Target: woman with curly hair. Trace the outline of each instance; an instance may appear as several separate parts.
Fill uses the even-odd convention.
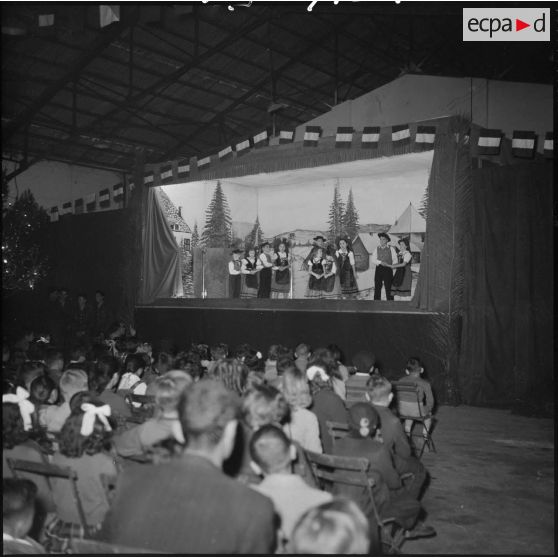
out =
[[[248,381],[249,371],[245,364],[234,358],[229,358],[227,359],[219,360],[215,362],[215,365],[208,374],[208,378],[221,381],[229,389],[236,392],[238,395],[242,396],[246,390],[248,385]]]
[[[304,449],[319,453],[322,453],[322,445],[320,439],[319,424],[316,415],[307,409],[312,403],[312,398],[306,376],[301,373],[295,366],[286,368],[281,378],[280,389],[289,405],[290,411],[290,420],[284,424],[283,429],[290,439],[298,442]]]
[[[71,414],[66,420],[59,434],[59,451],[54,454],[53,461],[57,465],[71,467],[77,474],[77,484],[86,520],[91,532],[95,532],[100,526],[109,507],[109,502],[106,489],[107,481],[115,478],[118,472],[112,447],[112,432],[115,424],[111,416],[111,407],[99,401],[92,392],[78,392],[70,401]],[[59,519],[64,523],[79,524],[79,517],[70,483],[64,479],[52,479],[52,485]]]

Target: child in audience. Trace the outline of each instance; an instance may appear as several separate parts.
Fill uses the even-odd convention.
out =
[[[346,400],[346,391],[345,380],[339,368],[338,360],[335,358],[334,353],[327,348],[322,347],[316,349],[309,360],[309,365],[312,365],[315,361],[319,361],[327,365],[327,370],[331,378],[331,384],[334,392],[344,401]]]
[[[53,463],[62,466],[68,466],[77,473],[77,485],[87,524],[91,532],[96,532],[109,508],[107,484],[113,482],[118,472],[111,444],[114,421],[111,425],[111,410],[109,405],[103,404],[91,392],[82,392],[75,395],[70,402],[71,413],[65,422],[59,436],[59,451],[54,454]],[[70,483],[64,479],[52,479],[52,486],[59,520],[64,523],[79,524],[79,517]],[[50,527],[56,532],[55,527]]]
[[[61,428],[71,412],[69,403],[72,397],[77,393],[88,389],[88,378],[86,372],[82,370],[72,369],[65,370],[60,379],[60,385],[59,385],[62,402],[58,405],[49,405],[39,410],[39,424],[47,429],[48,432],[55,433],[60,432]]]
[[[46,366],[42,363],[35,361],[29,361],[22,364],[19,370],[18,377],[18,383],[29,392],[30,386],[33,380],[38,377],[45,374],[46,370]]]
[[[121,378],[116,391],[124,395],[131,393],[138,395],[145,395],[147,388],[147,384],[142,379],[145,366],[145,362],[142,356],[138,354],[131,354],[126,357],[125,364],[125,371]]]
[[[223,360],[228,357],[228,345],[224,343],[218,343],[210,347],[211,359],[209,363],[207,368],[207,372],[210,373],[217,364],[218,362]]]
[[[432,412],[434,405],[434,398],[431,386],[429,382],[421,377],[424,371],[424,369],[419,359],[415,357],[411,357],[408,361],[405,370],[405,375],[398,382],[399,384],[413,386],[418,390],[419,396],[419,401],[422,415],[426,415]],[[399,408],[402,413],[409,416],[418,416],[416,406],[416,400],[414,396],[410,402],[403,399],[398,401]],[[430,430],[431,419],[429,418],[424,420],[424,430],[423,434],[425,438]],[[405,421],[405,432],[410,436],[413,422],[410,418]]]
[[[310,387],[313,398],[313,404],[311,409],[316,415],[318,419],[320,430],[320,436],[324,452],[331,455],[333,448],[332,440],[327,429],[326,422],[330,421],[344,423],[348,422],[346,409],[343,400],[334,392],[330,367],[324,361],[316,360],[309,367],[306,371],[306,375],[310,383]]]
[[[363,350],[356,353],[353,357],[352,362],[356,372],[346,381],[347,400],[351,402],[366,401],[367,388],[366,386],[371,374],[378,371],[375,367],[376,358],[372,352]]]
[[[309,359],[311,355],[311,350],[309,345],[302,343],[296,347],[295,352],[295,364],[298,369],[304,374],[306,373],[306,367],[307,369]]]
[[[371,538],[367,521],[363,514],[353,501],[341,498],[334,499],[309,510],[302,516],[293,530],[290,547],[290,553],[297,555],[331,554],[336,555],[375,555],[375,549],[379,546],[375,540]]]
[[[219,380],[223,382],[225,386],[235,392],[239,395],[243,395],[247,388],[249,370],[244,364],[236,359],[231,358],[218,360],[207,375],[209,379]]]
[[[115,392],[116,387],[120,379],[120,363],[118,359],[109,355],[105,355],[100,357],[95,367],[93,376],[89,382],[91,391],[95,393],[100,401],[111,406],[111,414],[117,421],[121,421],[131,416],[131,410],[123,396]]]
[[[34,522],[35,510],[35,497],[38,489],[33,482],[27,479],[4,478],[2,495],[3,499],[3,555],[18,555],[22,554],[37,555],[46,555],[46,550],[40,544],[28,536]]]
[[[281,520],[280,534],[279,541],[285,543],[290,539],[294,526],[302,514],[312,507],[331,500],[332,496],[327,492],[308,486],[301,477],[293,473],[292,464],[296,457],[296,448],[281,429],[274,425],[265,425],[254,433],[250,441],[250,454],[252,458],[252,467],[256,473],[264,477],[262,482],[254,488],[271,499]]]
[[[290,409],[289,420],[284,424],[283,429],[290,439],[296,441],[306,450],[322,453],[322,444],[320,438],[320,433],[318,420],[315,414],[308,410],[312,402],[312,398],[306,375],[302,373],[297,369],[293,367],[286,370],[281,379],[280,389],[285,397]]]
[[[47,349],[45,364],[48,370],[49,376],[58,384],[61,376],[64,369],[64,360],[62,351],[54,347]]]
[[[413,455],[406,435],[399,419],[389,408],[393,395],[390,382],[384,377],[379,374],[371,374],[367,384],[368,391],[366,396],[380,417],[381,436],[385,445],[392,454],[396,470],[401,475],[408,473],[413,473],[412,481],[405,484],[405,488],[414,500],[419,500],[427,475],[427,471],[420,461]]]
[[[31,382],[29,391],[30,395],[30,400],[35,406],[37,410],[44,405],[53,405],[57,403],[59,395],[57,385],[53,379],[49,376],[44,374],[37,377]]]

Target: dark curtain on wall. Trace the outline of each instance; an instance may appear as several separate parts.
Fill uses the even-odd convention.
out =
[[[143,251],[142,274],[139,302],[146,305],[158,298],[164,298],[176,296],[183,296],[183,289],[181,275],[181,257],[179,248],[163,213],[154,188],[149,188],[147,195],[145,221],[143,235]]]
[[[491,167],[474,170],[472,174],[472,201],[469,214],[470,221],[464,247],[465,299],[459,377],[464,401],[470,404],[502,405],[523,408],[527,405],[540,406],[553,398],[553,256],[552,243],[553,221],[552,187],[553,183],[551,162],[536,162],[510,167]]]

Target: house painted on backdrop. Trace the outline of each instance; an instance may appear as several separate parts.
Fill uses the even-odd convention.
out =
[[[192,232],[189,226],[184,220],[182,216],[181,207],[176,207],[165,192],[160,187],[156,187],[156,193],[161,207],[178,245],[184,251],[191,252],[191,246]]]

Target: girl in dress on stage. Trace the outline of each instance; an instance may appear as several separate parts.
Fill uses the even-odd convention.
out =
[[[323,264],[324,273],[323,284],[323,298],[339,298],[339,282],[337,276],[337,267],[334,255],[332,254],[330,249],[328,248]]]
[[[322,248],[316,248],[312,257],[308,271],[309,273],[309,278],[307,298],[320,298],[323,296],[324,278],[324,252]]]
[[[358,292],[358,288],[356,280],[357,275],[356,275],[354,254],[347,238],[340,238],[338,245],[338,249],[336,252],[337,267],[339,274],[342,298],[354,298]]]
[[[245,256],[242,260],[241,272],[243,278],[241,290],[241,298],[245,299],[256,298],[258,294],[259,280],[259,273],[262,268],[261,262],[257,256],[256,251],[254,247],[251,247],[246,251]]]
[[[273,272],[272,283],[272,298],[276,299],[289,298],[291,277],[290,267],[289,254],[285,240],[282,240],[277,247],[276,258],[272,268]]]
[[[272,268],[276,255],[272,252],[270,243],[267,242],[261,245],[262,253],[258,256],[262,266],[262,268],[260,272],[258,294],[258,298],[270,298],[271,292]]]
[[[411,300],[411,293],[412,273],[411,266],[412,256],[406,239],[402,239],[397,242],[400,250],[398,256],[398,263],[391,266],[396,271],[393,278],[391,292],[395,300]]]
[[[241,286],[241,267],[242,265],[240,257],[241,251],[240,249],[236,249],[232,251],[232,257],[228,264],[229,278],[229,298],[240,298]]]

